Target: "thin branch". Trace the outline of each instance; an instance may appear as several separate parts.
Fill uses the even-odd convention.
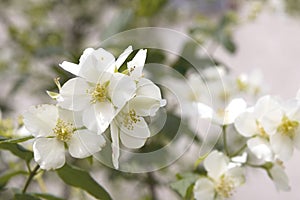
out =
[[[40,167],[38,164],[30,173],[28,178],[22,191],[22,193],[26,193],[26,191],[32,180],[37,173],[37,172]]]

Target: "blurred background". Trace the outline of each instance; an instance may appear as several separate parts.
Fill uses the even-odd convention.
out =
[[[88,0],[51,0],[47,1],[37,0],[20,1],[16,0],[0,0],[0,109],[2,113],[2,118],[17,118],[28,106],[47,102],[51,102],[45,91],[56,89],[53,78],[60,77],[61,83],[70,78],[70,74],[60,69],[58,64],[65,60],[77,63],[82,51],[88,47],[98,48],[103,41],[117,33],[127,30],[143,27],[161,27],[173,29],[188,35],[205,47],[212,60],[197,54],[196,58],[202,68],[212,64],[206,60],[228,67],[233,74],[248,73],[254,69],[260,69],[264,75],[264,80],[269,86],[269,93],[282,96],[286,98],[293,98],[300,87],[300,44],[300,0],[186,0],[102,0],[98,1]],[[234,199],[267,199],[280,200],[284,199],[295,200],[299,199],[300,173],[299,169],[300,161],[300,153],[296,152],[292,160],[287,163],[286,170],[290,179],[292,191],[285,193],[278,193],[271,181],[263,171],[255,170],[250,174],[246,185],[239,189]],[[167,63],[164,52],[149,51],[147,62]],[[194,55],[198,52],[192,45],[183,43],[179,48],[183,55]],[[179,59],[170,65],[184,74],[188,64]],[[157,196],[176,198],[176,194],[164,189],[158,189]],[[107,186],[113,197],[120,199],[118,192],[114,191],[110,183],[100,180],[102,184]],[[109,48],[117,55],[122,50],[115,46]],[[124,180],[131,179],[125,176]],[[147,192],[141,190],[142,194]]]

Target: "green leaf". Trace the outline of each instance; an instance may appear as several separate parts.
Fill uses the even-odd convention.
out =
[[[0,144],[9,143],[18,143],[25,142],[26,141],[35,138],[32,136],[28,136],[26,137],[20,138],[6,139],[0,141]]]
[[[136,13],[138,16],[149,17],[153,16],[163,9],[164,7],[168,2],[168,0],[157,0],[153,1],[145,0],[135,0],[137,1],[133,1],[136,7]]]
[[[194,184],[199,177],[197,174],[187,173],[188,174],[178,175],[176,176],[181,179],[170,184],[171,188],[179,193],[182,197],[186,197],[188,189]]]
[[[236,46],[231,36],[227,35],[224,35],[221,40],[222,45],[231,53],[235,53],[236,51]]]
[[[10,143],[0,143],[0,149],[8,150],[9,151],[15,155],[16,156],[28,162],[33,158],[33,152],[30,151],[26,149],[22,146],[18,144]]]
[[[50,194],[36,193],[32,194],[37,197],[39,197],[46,200],[65,200],[62,198],[56,197]]]
[[[184,199],[185,200],[194,200],[193,190],[194,186],[193,184],[189,186],[187,190],[186,195]]]
[[[8,182],[11,178],[17,175],[23,174],[27,174],[27,172],[25,171],[17,171],[15,172],[11,172],[4,175],[0,177],[0,189],[4,187]]]
[[[110,200],[112,199],[107,191],[94,180],[90,175],[90,174],[83,170],[79,168],[66,164],[63,167],[57,170],[57,173],[62,180],[67,184],[71,186],[79,188],[84,190],[93,196],[98,199],[105,200]]]
[[[30,194],[15,194],[14,199],[15,200],[41,200],[41,199]]]

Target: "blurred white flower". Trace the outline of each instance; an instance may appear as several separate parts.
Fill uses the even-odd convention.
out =
[[[150,131],[146,122],[143,117],[154,116],[160,107],[165,106],[166,102],[165,100],[162,100],[160,90],[154,83],[147,79],[141,78],[137,84],[137,89],[135,97],[128,101],[128,103],[122,108],[113,121],[111,125],[112,149],[113,152],[112,157],[114,167],[118,170],[119,164],[118,162],[120,149],[119,148],[119,138],[125,147],[133,149],[142,147],[145,143],[148,137],[150,137]]]
[[[254,70],[248,74],[243,73],[239,75],[236,79],[236,83],[237,89],[241,92],[243,92],[248,94],[252,96],[257,96],[263,93],[266,89],[264,84],[263,83],[263,75],[261,70],[257,69],[255,70]]]
[[[229,158],[222,153],[217,151],[212,151],[207,157],[204,161],[204,166],[207,172],[207,177],[200,177],[196,182],[194,188],[194,196],[196,200],[206,200],[225,199],[230,198],[233,194],[236,188],[241,185],[245,182],[244,172],[243,168],[239,167],[230,167],[230,163]]]
[[[101,150],[101,149],[105,144],[105,140],[102,136],[81,127],[83,126],[81,119],[81,114],[62,109],[54,105],[43,104],[35,107],[30,107],[24,114],[24,124],[26,128],[36,138],[33,144],[34,160],[39,164],[41,168],[46,170],[57,169],[63,166],[65,162],[65,143],[68,147],[68,150],[71,156],[77,158],[85,158]]]
[[[221,125],[225,125],[232,124],[239,115],[246,110],[247,106],[246,102],[242,99],[240,98],[236,98],[238,99],[233,99],[224,110],[222,109],[215,111],[210,107],[204,104],[200,103],[197,104],[198,108],[199,115],[203,118],[208,118],[213,120],[213,122],[214,122]]]
[[[269,134],[271,147],[274,152],[279,159],[285,161],[291,158],[294,148],[300,149],[300,105],[296,100],[292,100],[287,102],[282,103],[276,110],[270,112],[263,116],[262,120],[262,124],[266,132]]]
[[[79,65],[67,62],[64,62],[61,66],[79,77],[71,79],[64,84],[60,90],[60,96],[58,105],[66,109],[77,111],[83,111],[83,122],[86,127],[91,130],[100,133],[104,132],[107,128],[116,114],[118,109],[122,108],[130,98],[132,98],[136,89],[136,85],[132,78],[123,74],[114,72],[125,60],[132,50],[130,46],[116,61],[112,54],[102,49],[95,50],[91,49],[86,49],[81,57]],[[75,72],[69,68],[76,68]]]
[[[273,151],[269,142],[269,133],[265,129],[262,122],[262,118],[266,115],[277,115],[281,113],[277,109],[281,106],[273,97],[269,96],[264,96],[259,99],[254,107],[249,108],[249,109],[241,114],[236,118],[234,123],[235,127],[239,134],[243,135],[245,137],[251,137],[247,142],[248,147],[257,158],[262,159],[266,161],[272,161],[274,158]]]

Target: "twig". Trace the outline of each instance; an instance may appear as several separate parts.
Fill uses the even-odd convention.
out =
[[[26,191],[32,180],[37,173],[37,172],[40,167],[38,164],[30,173],[28,178],[22,191],[22,193],[26,193]]]

